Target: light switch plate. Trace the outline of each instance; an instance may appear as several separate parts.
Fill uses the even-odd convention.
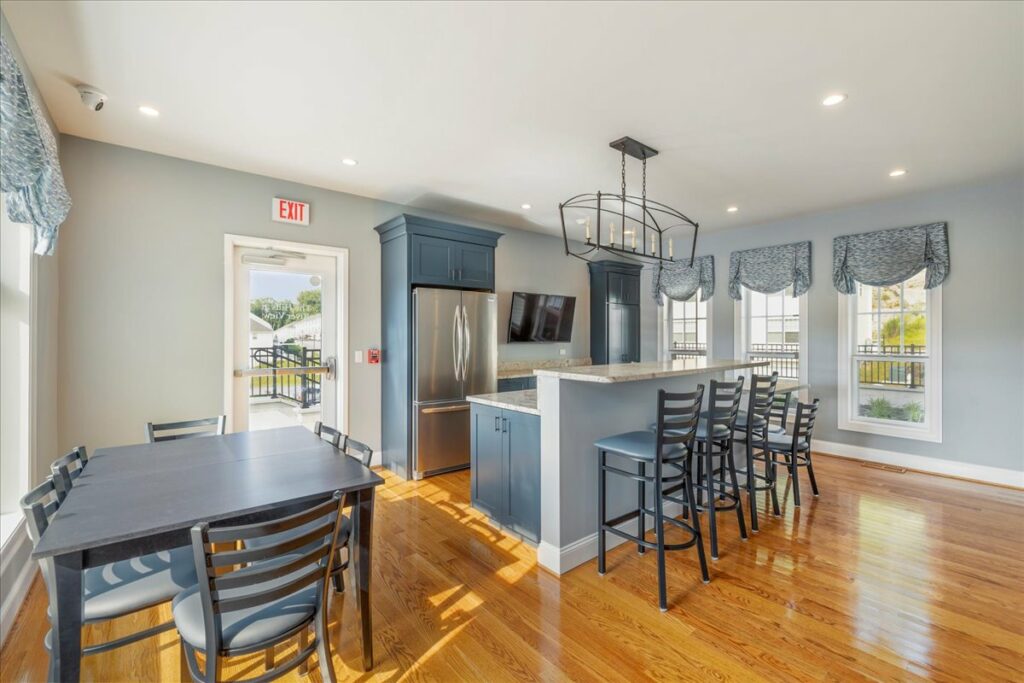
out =
[[[362,352],[361,350],[358,350],[354,351],[354,362],[358,364],[363,362],[363,357]]]

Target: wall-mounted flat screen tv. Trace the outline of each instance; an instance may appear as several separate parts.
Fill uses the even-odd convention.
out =
[[[512,297],[508,336],[508,342],[569,342],[571,338],[576,298],[572,296],[518,292],[514,292]]]

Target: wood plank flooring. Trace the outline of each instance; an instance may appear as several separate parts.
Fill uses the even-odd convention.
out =
[[[342,638],[334,659],[339,680],[400,681],[867,680],[1024,681],[1024,492],[911,473],[888,472],[820,455],[815,460],[822,496],[815,500],[803,479],[804,507],[795,509],[787,485],[781,518],[772,518],[763,504],[761,531],[745,543],[739,540],[734,516],[720,516],[721,559],[712,564],[712,583],[701,585],[694,552],[668,554],[670,612],[657,611],[655,555],[640,556],[627,544],[610,552],[608,575],[599,577],[593,561],[559,578],[537,567],[533,549],[493,528],[468,505],[468,472],[405,483],[390,475],[378,495],[373,597],[377,666],[369,675],[361,672],[352,601],[336,595],[332,610],[332,639]],[[173,632],[83,661],[83,681],[179,680],[177,639]],[[38,578],[0,655],[0,679],[6,683],[45,680],[45,594]],[[168,607],[87,630],[87,643],[169,618]],[[262,656],[252,655],[229,662],[230,678],[248,678],[263,671]]]

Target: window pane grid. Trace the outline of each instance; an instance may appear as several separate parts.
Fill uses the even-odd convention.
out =
[[[707,303],[700,301],[700,290],[689,299],[685,301],[668,300],[670,313],[672,336],[670,342],[670,354],[672,358],[677,358],[691,356],[705,356],[707,352]]]

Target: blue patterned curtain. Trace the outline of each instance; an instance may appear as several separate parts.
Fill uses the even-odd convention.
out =
[[[14,222],[34,225],[34,249],[37,254],[52,254],[56,244],[58,230],[70,210],[71,201],[66,189],[59,164],[54,137],[38,105],[27,89],[20,69],[6,42],[0,38],[0,151],[0,191],[4,192],[8,216]]]
[[[808,290],[811,284],[810,241],[731,252],[730,259],[729,294],[733,300],[740,300],[742,287],[766,294],[779,292],[793,284],[795,296],[800,296]]]
[[[714,257],[709,255],[695,258],[692,267],[687,263],[680,262],[661,264],[653,270],[653,283],[652,290],[655,301],[661,306],[663,302],[660,295],[664,293],[668,298],[678,301],[684,301],[690,299],[699,288],[701,293],[700,297],[703,302],[710,299],[714,292]]]
[[[855,294],[857,283],[875,286],[888,286],[902,282],[924,269],[926,273],[925,289],[930,289],[940,285],[948,275],[950,264],[946,222],[928,224],[835,237],[833,247],[833,281],[837,290],[846,294]]]

